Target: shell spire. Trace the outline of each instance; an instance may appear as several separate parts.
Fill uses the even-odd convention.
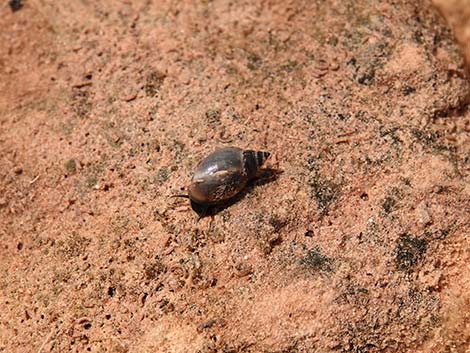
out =
[[[249,179],[254,178],[261,167],[271,154],[264,151],[244,150],[243,153],[243,164],[247,175]]]

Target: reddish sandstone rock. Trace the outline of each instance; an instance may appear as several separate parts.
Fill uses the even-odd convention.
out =
[[[311,1],[89,2],[26,2],[18,12],[3,8],[0,23],[0,206],[0,351],[225,352],[463,352],[469,344],[468,243],[470,200],[469,85],[458,49],[447,26],[427,1],[331,1]],[[199,222],[184,200],[169,198],[188,183],[196,163],[216,147],[228,145],[270,151],[282,174],[275,180],[255,183],[241,199]]]

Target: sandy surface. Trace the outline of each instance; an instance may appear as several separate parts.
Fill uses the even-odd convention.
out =
[[[269,1],[88,1],[60,2],[32,0],[13,11],[8,5],[0,8],[0,352],[317,352],[469,352],[470,343],[470,216],[470,87],[462,61],[466,46],[459,47],[445,21],[427,1]],[[198,161],[217,147],[229,145],[272,152],[271,165],[284,171],[276,180],[254,182],[236,202],[199,221],[185,199],[169,197],[183,192]],[[465,1],[434,1],[453,25],[457,38],[464,44],[470,27],[464,15]]]
[[[461,46],[461,50],[466,60],[467,70],[468,72],[470,65],[470,0],[433,0],[433,3],[449,23],[454,31],[455,38]]]

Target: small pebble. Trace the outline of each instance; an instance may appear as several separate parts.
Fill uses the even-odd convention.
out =
[[[130,102],[136,99],[137,97],[137,92],[133,91],[129,92],[128,92],[122,95],[121,99],[126,102]]]
[[[13,172],[17,175],[18,175],[22,174],[23,170],[21,167],[17,166],[13,168]]]
[[[417,209],[418,221],[422,226],[426,226],[432,222],[432,217],[429,208],[426,204],[425,202],[421,202],[418,206]]]

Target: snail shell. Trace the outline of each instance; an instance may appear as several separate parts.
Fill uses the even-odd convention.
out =
[[[195,170],[191,183],[188,188],[188,195],[191,200],[197,204],[210,205],[215,204],[230,199],[240,192],[246,185],[248,181],[256,176],[258,171],[271,153],[265,152],[249,150],[244,150],[234,147],[228,147],[217,150],[212,153],[199,163]]]

